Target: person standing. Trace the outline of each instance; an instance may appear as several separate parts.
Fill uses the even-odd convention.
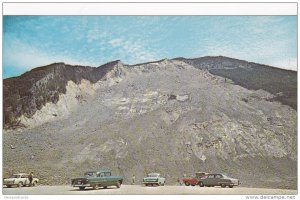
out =
[[[32,186],[33,176],[33,172],[31,172],[28,177],[29,181],[29,186]]]
[[[135,175],[133,173],[132,180],[132,185],[135,185]]]
[[[177,181],[180,186],[182,185],[182,182],[180,178],[178,178]]]

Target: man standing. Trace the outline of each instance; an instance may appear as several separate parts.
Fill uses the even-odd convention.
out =
[[[32,186],[33,176],[33,172],[31,172],[28,177],[29,179],[29,186]]]
[[[132,178],[132,185],[136,184],[135,183],[135,175],[133,175]]]
[[[177,181],[180,186],[182,185],[182,182],[180,178],[178,178]]]

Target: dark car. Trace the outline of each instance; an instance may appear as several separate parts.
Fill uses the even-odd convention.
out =
[[[110,170],[102,170],[98,171],[91,171],[84,173],[84,177],[76,178],[71,180],[71,183],[73,187],[79,187],[80,190],[84,190],[87,187],[91,187],[94,189],[99,189],[97,188],[102,187],[106,188],[109,186],[115,186],[118,188],[120,188],[123,181],[123,177],[119,176],[112,176],[112,174]]]
[[[231,188],[233,188],[233,186],[238,186],[240,183],[238,179],[231,178],[223,174],[209,174],[205,179],[205,177],[200,179],[199,184],[200,187],[204,187],[205,186],[209,187],[214,186],[220,186],[224,188],[227,186]]]

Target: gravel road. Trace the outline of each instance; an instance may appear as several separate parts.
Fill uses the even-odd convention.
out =
[[[111,187],[107,189],[101,189],[97,190],[87,189],[81,192],[78,188],[74,188],[68,185],[63,186],[42,186],[32,187],[12,188],[8,188],[4,187],[2,191],[3,195],[46,195],[50,194],[55,195],[59,195],[66,194],[73,195],[77,194],[81,195],[94,194],[98,195],[100,194],[104,195],[111,194],[119,195],[134,194],[174,194],[178,195],[185,194],[197,195],[206,194],[206,195],[211,194],[224,195],[228,194],[251,195],[297,195],[297,190],[272,189],[260,188],[252,188],[238,187],[230,188],[210,187],[206,187],[202,188],[197,186],[194,187],[190,186],[169,186],[151,187],[147,187],[139,185],[123,185],[118,189],[115,187]]]

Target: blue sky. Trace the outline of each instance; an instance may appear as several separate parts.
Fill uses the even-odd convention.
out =
[[[5,78],[19,75],[33,68],[56,62],[64,62],[70,64],[87,65],[96,67],[113,60],[122,60],[123,63],[132,64],[156,60],[164,58],[185,57],[189,58],[207,56],[216,56],[221,55],[293,70],[297,70],[297,16],[292,16],[3,16],[3,77]]]

